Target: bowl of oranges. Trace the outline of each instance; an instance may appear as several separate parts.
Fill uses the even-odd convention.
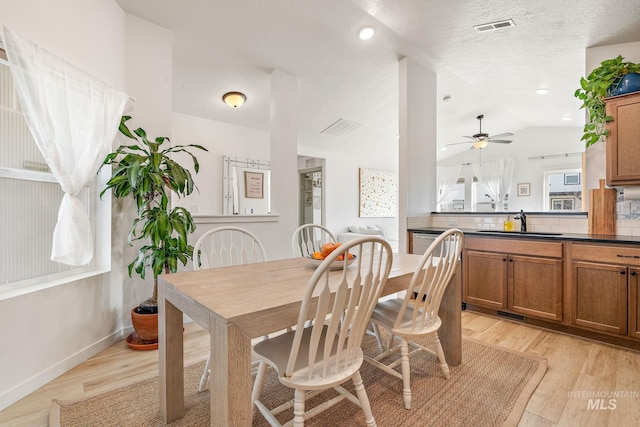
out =
[[[338,242],[336,243],[327,243],[322,246],[320,251],[312,253],[308,257],[311,262],[316,266],[320,265],[324,260],[328,256],[342,244]],[[332,263],[330,269],[341,269],[345,266],[344,258],[345,254],[340,254]],[[351,253],[346,253],[347,257],[346,266],[350,265],[358,257]]]

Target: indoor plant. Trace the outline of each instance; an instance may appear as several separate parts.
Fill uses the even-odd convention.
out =
[[[583,130],[584,133],[581,139],[585,141],[587,147],[597,142],[606,138],[608,131],[606,127],[606,122],[611,121],[611,117],[606,115],[604,97],[621,94],[618,91],[625,75],[640,72],[640,64],[629,62],[625,62],[623,57],[619,55],[615,58],[603,61],[600,66],[596,68],[589,74],[587,78],[581,77],[580,82],[580,88],[575,91],[574,96],[583,101],[581,108],[586,108],[588,112],[588,118]]]
[[[182,207],[170,208],[170,196],[172,192],[181,197],[191,194],[195,187],[191,172],[170,158],[170,154],[183,152],[191,156],[195,173],[199,171],[198,159],[188,150],[194,148],[207,151],[203,146],[191,144],[162,147],[165,142],[171,143],[168,137],[158,137],[153,141],[149,140],[145,130],[141,128],[131,131],[126,124],[131,116],[123,116],[119,128],[123,135],[136,141],[136,145],[121,145],[104,159],[103,164],[112,166],[112,174],[100,196],[111,189],[115,198],[132,197],[136,204],[137,214],[132,224],[128,239],[131,245],[138,239],[145,243],[139,248],[137,257],[127,266],[130,278],[134,270],[144,280],[147,268],[151,269],[154,279],[153,295],[133,310],[131,314],[157,313],[157,276],[162,273],[176,272],[180,261],[184,265],[193,257],[193,246],[188,244],[186,237],[195,230],[195,224],[189,211]],[[153,337],[137,331],[140,338],[146,341],[152,341]],[[156,319],[155,333],[157,338],[157,317]]]

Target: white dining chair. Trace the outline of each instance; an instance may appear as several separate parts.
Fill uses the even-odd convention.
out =
[[[307,257],[315,252],[320,252],[324,244],[329,243],[336,243],[338,242],[335,236],[330,230],[323,226],[316,224],[304,224],[295,230],[292,237],[292,249],[294,257]],[[367,334],[374,336],[381,351],[383,350],[383,345],[380,334],[376,325],[372,323],[367,330]]]
[[[294,257],[307,257],[315,252],[320,252],[324,244],[329,243],[336,243],[337,240],[334,234],[324,226],[316,224],[303,224],[294,231],[292,238],[292,251]]]
[[[193,259],[193,269],[197,270],[267,261],[266,251],[257,236],[242,227],[226,226],[213,229],[206,232],[198,239],[194,246]],[[199,385],[198,390],[203,391],[207,386],[211,372],[211,356],[208,357]]]
[[[366,361],[388,373],[403,380],[403,400],[406,409],[411,409],[410,366],[410,357],[421,351],[437,356],[442,371],[448,380],[450,373],[438,335],[438,331],[442,323],[438,312],[443,295],[458,265],[463,245],[464,235],[459,229],[449,229],[438,237],[429,247],[422,257],[412,277],[404,298],[397,298],[379,302],[374,309],[371,318],[372,322],[389,331],[390,337],[385,351],[374,357],[365,357]],[[433,335],[434,350],[408,340]],[[400,350],[401,357],[387,364],[383,363],[396,350]],[[401,373],[394,369],[401,364]]]
[[[319,265],[309,281],[302,302],[295,330],[259,342],[253,348],[253,352],[260,362],[252,394],[253,404],[272,426],[281,426],[276,416],[286,410],[293,408],[292,426],[301,427],[305,421],[346,398],[362,408],[368,427],[376,425],[359,370],[363,362],[361,343],[371,315],[388,277],[392,262],[392,253],[390,245],[380,237],[362,237],[344,244],[334,251]],[[267,408],[260,399],[268,365],[276,370],[280,383],[295,390],[293,400],[274,408]],[[304,407],[306,400],[332,387],[339,395],[310,409]],[[351,265],[347,267],[347,257],[342,261],[336,261],[337,257],[354,249],[365,249],[367,253],[357,258]],[[357,398],[340,385],[351,379],[355,387]],[[337,264],[342,267],[342,271],[333,270]],[[311,324],[306,324],[307,319],[312,319]]]

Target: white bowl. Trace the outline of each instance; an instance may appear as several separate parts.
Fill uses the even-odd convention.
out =
[[[343,269],[344,265],[345,264],[343,260],[334,260],[331,264],[330,269],[332,270]],[[318,266],[325,260],[320,260],[312,258],[312,255],[309,255],[308,258],[314,266]],[[352,264],[357,258],[356,254],[355,256],[354,254],[353,258],[347,260],[346,265],[348,266]]]

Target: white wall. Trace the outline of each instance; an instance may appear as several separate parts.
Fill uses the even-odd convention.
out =
[[[130,327],[129,309],[150,295],[151,282],[127,278],[126,267],[135,251],[125,243],[133,208],[128,202],[113,202],[113,211],[106,224],[96,224],[100,230],[112,229],[111,273],[96,276],[4,299],[0,290],[0,340],[3,344],[0,353],[0,410],[122,338]],[[47,0],[0,1],[0,24],[6,25],[20,36],[37,44],[87,72],[136,98],[136,103],[130,111],[136,118],[135,125],[143,127],[153,134],[171,136],[171,35],[165,28],[125,15],[114,0],[60,0],[54,8]]]
[[[200,170],[199,174],[193,174],[194,180],[199,190],[184,198],[174,201],[176,205],[185,207],[196,215],[222,215],[223,211],[223,160],[223,156],[227,156],[263,160],[270,160],[270,134],[266,131],[247,128],[225,123],[177,113],[173,113],[172,118],[173,134],[172,143],[177,144],[198,144],[204,147],[209,151],[191,150],[197,157],[200,164]],[[174,157],[184,165],[193,165],[188,155]]]
[[[122,310],[121,289],[111,287],[108,275],[99,275],[91,278],[5,299],[0,296],[0,340],[3,344],[0,353],[0,409],[19,399],[118,339],[122,327],[120,314]],[[123,55],[125,15],[113,0],[97,0],[90,2],[79,0],[62,0],[53,7],[47,0],[24,0],[20,2],[0,0],[0,22],[22,37],[39,45],[113,86],[124,89],[124,59]]]

